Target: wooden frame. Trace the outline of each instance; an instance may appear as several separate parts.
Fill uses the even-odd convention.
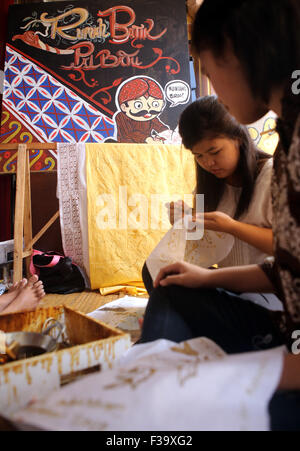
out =
[[[17,158],[15,210],[14,227],[14,253],[13,276],[13,282],[19,282],[23,277],[23,259],[25,259],[26,265],[26,276],[30,277],[30,259],[32,254],[33,246],[46,231],[56,220],[60,215],[58,210],[38,233],[32,238],[32,223],[31,200],[30,171],[29,150],[57,150],[57,143],[36,143],[20,144],[0,144],[0,150],[17,150],[18,154]]]

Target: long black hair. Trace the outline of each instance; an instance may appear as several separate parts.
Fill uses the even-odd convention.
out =
[[[242,181],[242,190],[235,214],[235,219],[239,218],[248,208],[252,197],[257,176],[262,166],[271,156],[257,149],[256,148],[253,141],[250,136],[246,127],[238,123],[234,117],[230,115],[222,104],[218,100],[216,96],[207,96],[199,99],[190,104],[182,113],[179,120],[179,132],[181,136],[183,144],[187,149],[191,150],[196,144],[204,139],[225,138],[232,140],[237,140],[239,144],[240,156],[238,165],[235,173],[238,174]],[[205,211],[215,211],[224,192],[226,184],[225,179],[220,179],[205,170],[196,162],[197,185],[196,190],[196,194],[204,194],[205,204]]]
[[[292,73],[300,67],[300,0],[204,0],[197,13],[193,25],[191,44],[194,54],[198,55],[204,50],[209,50],[217,57],[223,57],[228,43],[232,45],[235,54],[242,65],[250,87],[254,96],[261,99],[268,104],[272,90],[280,87],[288,82],[291,84]]]

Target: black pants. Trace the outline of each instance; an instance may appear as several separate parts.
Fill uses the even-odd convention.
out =
[[[151,295],[151,293],[153,290],[153,281],[148,269],[146,263],[145,263],[142,269],[142,276],[145,287],[149,295]]]
[[[240,299],[238,294],[229,292],[222,289],[190,289],[177,286],[161,287],[153,289],[152,279],[146,266],[143,267],[143,279],[150,296],[144,319],[142,334],[140,342],[144,343],[158,339],[163,338],[178,342],[202,336],[212,339],[228,354],[248,352],[272,348],[283,344],[283,340],[277,328],[273,323],[269,311],[251,302]],[[279,392],[274,395],[269,406],[272,430],[300,430],[300,391],[294,392]]]

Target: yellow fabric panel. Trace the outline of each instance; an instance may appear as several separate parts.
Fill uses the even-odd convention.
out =
[[[195,172],[194,159],[191,153],[179,145],[115,144],[86,144],[86,160],[88,211],[90,273],[91,289],[110,287],[117,285],[129,285],[138,286],[137,282],[142,282],[141,269],[147,257],[170,227],[169,222],[159,220],[156,225],[152,220],[155,209],[152,195],[177,195],[174,199],[183,198],[183,194],[191,194],[195,187]],[[120,193],[126,193],[125,200],[122,207]],[[161,209],[166,211],[163,201]]]

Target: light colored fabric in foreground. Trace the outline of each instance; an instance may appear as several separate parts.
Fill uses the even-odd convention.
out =
[[[284,347],[266,351],[233,355],[227,355],[213,342],[203,337],[178,344],[164,340],[133,346],[115,368],[95,375],[88,376],[55,392],[47,400],[38,402],[15,414],[14,419],[22,426],[27,425],[48,430],[76,430],[141,431],[145,430],[160,431],[188,431],[197,430],[218,431],[269,430],[268,404],[279,382],[282,367]]]

